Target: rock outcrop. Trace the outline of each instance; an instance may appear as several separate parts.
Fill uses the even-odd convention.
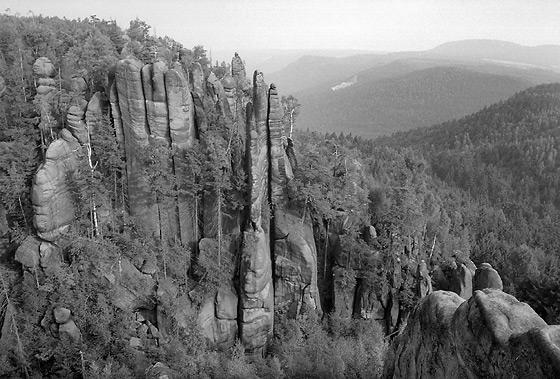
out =
[[[442,378],[529,377],[550,378],[557,377],[560,372],[560,326],[548,326],[528,305],[497,289],[476,290],[468,301],[453,292],[437,291],[422,299],[409,319],[408,324],[402,333],[393,341],[385,368],[385,377],[396,378],[414,378],[427,377]]]
[[[480,290],[490,288],[502,290],[503,286],[502,281],[497,271],[493,269],[491,265],[487,263],[483,263],[479,268],[477,268],[474,276],[473,283],[474,290]]]
[[[36,77],[37,88],[36,86],[37,95],[35,96],[34,103],[38,109],[38,113],[40,114],[40,120],[39,127],[42,132],[46,132],[55,127],[56,127],[57,123],[53,113],[52,104],[51,104],[56,88],[56,83],[53,77],[55,76],[56,71],[54,66],[48,57],[39,57],[33,65],[33,71]]]
[[[219,80],[212,72],[206,79],[200,63],[193,63],[187,72],[179,63],[169,67],[163,62],[144,64],[132,57],[119,61],[109,82],[108,93],[96,93],[86,101],[87,86],[82,77],[72,78],[66,126],[46,150],[46,158],[34,178],[33,192],[34,218],[38,237],[29,238],[18,250],[17,258],[27,270],[55,270],[62,263],[57,243],[74,221],[76,206],[69,178],[76,169],[81,154],[91,153],[92,137],[107,119],[113,122],[116,140],[126,160],[122,187],[127,189],[126,209],[142,232],[160,241],[162,247],[178,243],[188,247],[197,254],[213,254],[219,250],[232,256],[225,264],[239,267],[238,271],[232,270],[227,282],[204,299],[198,308],[178,295],[178,291],[164,291],[158,273],[157,261],[148,259],[139,262],[122,257],[117,265],[105,266],[101,261],[93,264],[93,274],[110,284],[112,304],[127,312],[145,312],[156,314],[150,320],[151,326],[143,322],[136,336],[131,337],[131,344],[136,347],[152,326],[159,338],[164,336],[169,316],[182,326],[193,312],[208,339],[220,347],[231,347],[238,337],[249,351],[257,352],[265,348],[272,334],[275,311],[295,317],[307,311],[321,311],[317,281],[317,255],[312,227],[309,221],[302,224],[299,210],[291,208],[287,187],[296,164],[293,142],[284,136],[282,120],[283,112],[276,87],[265,83],[263,74],[255,71],[251,85],[240,57],[236,54],[232,59],[232,71]],[[247,172],[248,197],[247,212],[226,215],[227,221],[219,221],[215,205],[218,194],[210,188],[205,188],[204,196],[191,192],[197,178],[189,167],[184,153],[196,145],[209,146],[215,133],[232,142],[231,162],[221,168],[228,173]],[[183,183],[193,182],[193,186],[185,185],[171,201],[162,199],[149,188],[146,150],[159,147],[172,148],[173,155],[165,168]],[[55,69],[47,59],[39,59],[34,69],[42,86],[52,86]],[[160,312],[161,303],[185,302],[184,311]],[[69,334],[77,335],[72,325],[66,325]],[[209,245],[222,244],[220,249],[204,249]],[[216,113],[223,124],[215,126]],[[204,256],[205,260],[212,261],[218,257]],[[43,88],[39,92],[47,94],[50,90]],[[164,292],[165,301],[159,295]]]
[[[74,198],[67,177],[77,168],[77,152],[82,148],[77,139],[67,130],[63,128],[60,138],[50,144],[46,152],[45,159],[39,168],[33,180],[32,193],[32,200],[34,212],[34,225],[38,235],[44,240],[53,241],[60,237],[73,221],[75,216]]]

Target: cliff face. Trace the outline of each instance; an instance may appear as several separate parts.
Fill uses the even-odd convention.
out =
[[[283,112],[276,87],[265,83],[263,74],[255,71],[252,83],[247,79],[242,59],[236,54],[232,61],[232,71],[220,80],[212,72],[206,79],[199,63],[194,63],[187,73],[180,64],[168,68],[163,61],[145,65],[134,58],[119,60],[106,94],[97,92],[87,103],[77,79],[67,117],[67,125],[46,152],[45,161],[36,174],[33,186],[34,220],[38,237],[30,237],[18,250],[17,257],[27,271],[47,270],[39,264],[43,247],[50,243],[55,247],[73,223],[77,206],[67,179],[77,169],[80,156],[89,155],[91,164],[91,137],[104,117],[111,120],[115,138],[125,158],[126,208],[140,230],[166,246],[175,243],[188,247],[205,260],[239,267],[218,290],[198,306],[189,298],[158,280],[157,269],[150,260],[120,260],[118,271],[101,263],[96,265],[97,275],[105,279],[113,286],[112,299],[114,305],[126,311],[142,314],[149,310],[155,314],[151,323],[164,335],[170,317],[179,325],[184,324],[186,315],[194,315],[207,337],[219,346],[229,347],[239,338],[249,351],[259,351],[266,346],[272,334],[274,311],[294,317],[306,310],[321,311],[317,285],[317,259],[312,227],[308,222],[302,223],[298,211],[291,208],[287,193],[287,183],[294,175],[286,150],[291,143],[284,135],[282,121]],[[187,181],[196,179],[186,169],[185,153],[196,144],[212,144],[213,133],[239,137],[239,144],[232,148],[231,159],[221,170],[230,173],[243,168],[247,174],[247,210],[222,216],[223,210],[216,204],[221,195],[218,189],[208,189],[202,198],[188,191],[179,191],[172,201],[165,201],[150,189],[143,154],[147,146],[173,147],[173,156],[164,169]],[[159,311],[158,300],[162,296],[184,305],[183,311],[171,316]],[[39,59],[36,71],[47,76],[55,69],[50,63]],[[222,246],[237,245],[241,248],[227,247],[231,262],[215,254]],[[225,125],[222,129],[210,131],[215,114]],[[91,222],[94,229],[100,221],[96,219]]]

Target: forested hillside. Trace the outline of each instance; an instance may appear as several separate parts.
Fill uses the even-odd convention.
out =
[[[517,94],[506,101],[488,107],[470,116],[429,128],[419,129],[378,140],[381,145],[412,149],[422,153],[430,165],[430,174],[442,185],[453,189],[464,198],[471,199],[455,204],[458,211],[471,213],[473,218],[469,221],[472,245],[471,257],[477,263],[485,260],[494,263],[506,280],[508,291],[529,302],[550,321],[558,322],[559,291],[558,286],[560,267],[559,247],[560,198],[557,191],[560,181],[560,161],[558,156],[560,125],[560,83],[534,87]]]
[[[356,84],[336,91],[330,89],[309,91],[296,96],[304,106],[301,113],[301,122],[313,130],[331,131],[348,130],[354,134],[370,138],[389,134],[398,130],[407,130],[414,127],[428,126],[447,120],[469,114],[487,105],[506,98],[531,85],[527,81],[507,76],[481,73],[459,67],[434,67],[416,70],[413,66],[405,63],[400,65],[389,65],[365,75],[358,75]]]
[[[557,64],[559,47],[555,45],[528,47],[502,41],[480,40],[469,40],[448,43],[426,51],[360,55],[341,58],[303,57],[272,75],[274,81],[297,97],[303,106],[300,118],[311,130],[326,132],[348,132],[368,138],[373,138],[399,131],[428,126],[467,115],[495,102],[505,99],[517,92],[534,85],[556,82],[560,80]]]

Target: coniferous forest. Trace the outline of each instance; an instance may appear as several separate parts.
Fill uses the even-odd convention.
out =
[[[255,186],[254,174],[242,158],[252,147],[235,110],[226,118],[220,90],[204,88],[193,106],[196,117],[196,141],[187,148],[158,142],[156,135],[135,152],[135,162],[120,144],[115,114],[108,104],[119,61],[130,56],[146,65],[162,64],[186,74],[192,93],[197,93],[196,66],[206,82],[230,80],[237,66],[228,62],[211,62],[204,46],[186,47],[168,37],[154,37],[150,25],[136,18],[124,31],[113,22],[92,17],[80,20],[0,15],[0,320],[0,377],[45,377],[108,378],[148,377],[269,378],[382,377],[395,335],[403,331],[426,290],[454,290],[458,269],[488,263],[500,274],[504,291],[529,305],[548,325],[560,324],[560,145],[560,84],[546,84],[530,88],[464,118],[372,140],[349,134],[312,132],[298,122],[298,100],[279,90],[279,118],[292,173],[284,188],[285,206],[265,198],[258,219],[271,244],[272,276],[275,289],[289,282],[310,284],[319,293],[303,288],[285,310],[273,312],[273,326],[264,347],[250,345],[242,331],[224,339],[226,324],[220,315],[225,283],[231,283],[235,299],[233,319],[241,321],[243,273],[248,228],[254,228],[253,199],[247,195]],[[52,157],[49,153],[71,128],[73,110],[99,98],[102,116],[88,122],[70,170],[63,179],[75,207],[68,227],[54,243],[37,242],[37,173]],[[132,180],[127,179],[137,163],[136,172],[162,212],[186,198],[196,239],[167,238],[178,233],[162,228],[159,236],[149,235],[130,209]],[[289,232],[282,236],[280,209],[284,209],[293,235],[298,228],[309,247],[309,253],[290,245]],[[283,265],[283,252],[291,249],[310,259],[303,265]],[[233,104],[245,104],[253,89],[237,82]],[[53,68],[48,75],[37,75],[40,60],[47,58]],[[214,327],[202,316],[209,308]],[[275,112],[270,104],[268,118]]]

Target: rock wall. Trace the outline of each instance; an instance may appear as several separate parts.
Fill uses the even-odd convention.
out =
[[[179,326],[184,324],[188,313],[194,313],[206,336],[220,347],[231,347],[238,337],[249,351],[258,352],[265,348],[272,335],[275,310],[280,314],[296,317],[307,310],[321,311],[317,285],[317,254],[311,224],[302,222],[298,211],[290,208],[286,185],[293,176],[292,163],[296,160],[292,141],[287,141],[283,132],[282,109],[276,87],[265,83],[263,74],[256,71],[250,86],[241,57],[236,54],[232,61],[232,71],[220,80],[212,72],[206,79],[200,64],[194,63],[186,73],[179,63],[170,68],[164,63],[143,64],[135,58],[126,58],[117,63],[107,94],[97,93],[87,102],[84,98],[86,88],[81,77],[72,81],[72,100],[67,116],[67,127],[48,148],[45,161],[38,170],[33,187],[33,200],[38,238],[28,240],[19,249],[18,259],[30,272],[41,265],[50,240],[55,244],[74,221],[76,206],[66,177],[76,169],[78,156],[90,142],[90,137],[106,118],[112,120],[116,139],[126,159],[127,212],[144,233],[161,241],[163,245],[179,242],[200,254],[215,254],[208,246],[216,244],[218,238],[232,242],[225,248],[233,258],[226,264],[239,267],[217,292],[203,300],[199,308],[158,279],[156,263],[149,260],[140,261],[123,259],[116,268],[96,265],[94,274],[112,284],[112,304],[128,312],[141,314],[137,335],[130,343],[136,345],[147,334],[153,338],[163,338],[168,322],[160,311],[160,291],[170,303],[185,303],[185,310],[171,316]],[[239,139],[231,155],[233,161],[224,170],[234,172],[244,167],[248,177],[247,211],[231,216],[237,226],[223,227],[223,235],[216,235],[215,205],[216,194],[210,190],[201,201],[194,193],[183,191],[172,202],[157,198],[148,185],[144,148],[152,146],[173,147],[175,152],[167,168],[185,182],[197,180],[188,169],[183,151],[190,149],[198,142],[203,145],[213,143],[211,135],[216,132]],[[224,123],[223,130],[217,130],[213,124],[216,111]],[[217,257],[204,257],[210,262]]]

